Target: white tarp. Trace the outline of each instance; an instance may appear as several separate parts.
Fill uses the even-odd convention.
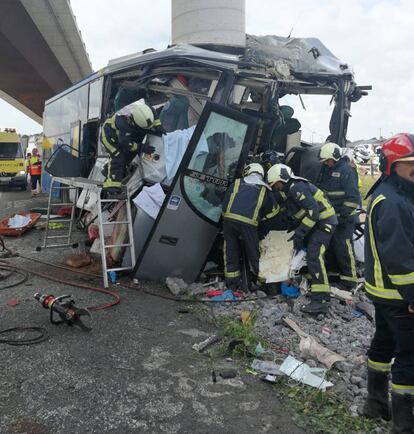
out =
[[[270,231],[266,237],[260,243],[260,251],[259,274],[261,277],[265,278],[267,283],[284,281],[288,279],[293,253],[293,242],[288,240],[293,235],[284,231]]]

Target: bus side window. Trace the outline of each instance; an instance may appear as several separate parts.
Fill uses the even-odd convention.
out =
[[[94,81],[90,83],[89,88],[89,99],[88,120],[91,119],[99,118],[101,113],[101,109],[102,91],[103,78],[99,78],[99,79]]]

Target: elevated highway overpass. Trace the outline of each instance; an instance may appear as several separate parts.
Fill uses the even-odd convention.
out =
[[[37,122],[42,123],[42,116],[45,100],[58,93],[92,72],[92,67],[73,13],[70,4],[69,0],[0,0],[0,97]]]

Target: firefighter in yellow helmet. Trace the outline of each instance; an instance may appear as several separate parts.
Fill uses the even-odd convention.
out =
[[[104,174],[106,177],[104,184],[104,190],[109,196],[116,197],[123,197],[122,185],[122,181],[125,175],[125,171],[127,166],[138,153],[152,154],[156,148],[143,142],[145,137],[149,131],[160,130],[161,126],[160,120],[156,118],[155,110],[151,107],[145,104],[139,103],[133,103],[121,109],[104,122],[101,132],[101,141],[109,155],[109,160],[107,165],[104,170]]]

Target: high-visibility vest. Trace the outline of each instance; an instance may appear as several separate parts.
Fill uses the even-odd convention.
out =
[[[32,156],[30,160],[30,175],[41,175],[41,163],[40,159],[36,156]]]

